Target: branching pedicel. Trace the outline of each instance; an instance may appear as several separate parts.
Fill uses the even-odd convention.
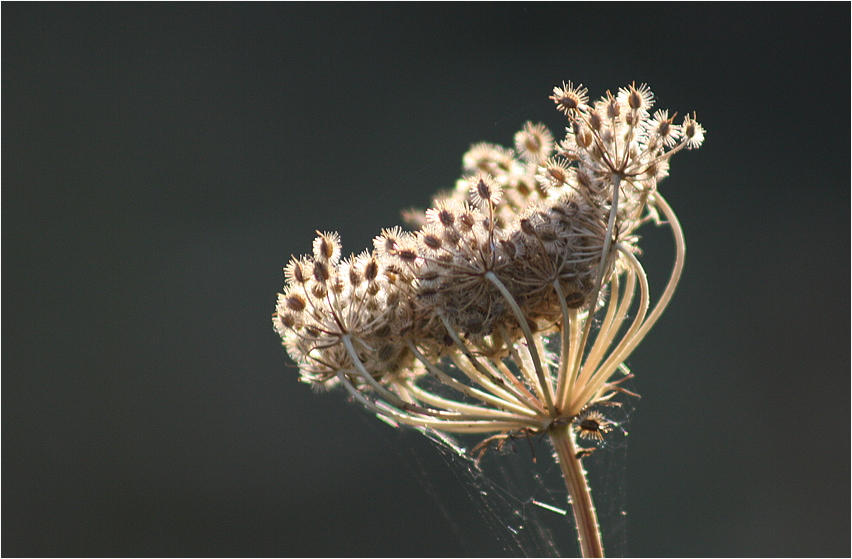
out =
[[[339,384],[370,411],[398,423],[446,432],[503,435],[520,432],[549,435],[567,484],[583,556],[603,556],[599,526],[581,460],[589,451],[578,447],[576,437],[600,440],[609,428],[604,417],[589,407],[610,401],[627,373],[622,364],[649,331],[671,298],[682,271],[685,247],[682,231],[675,214],[657,190],[657,182],[668,174],[669,158],[684,148],[696,148],[703,142],[704,130],[690,115],[677,125],[665,110],[650,113],[654,98],[647,85],[631,85],[590,105],[585,88],[568,83],[554,89],[551,98],[568,119],[567,136],[557,144],[543,125],[528,123],[515,135],[515,150],[484,143],[475,145],[463,158],[466,173],[451,194],[437,199],[425,214],[408,216],[419,228],[414,234],[397,228],[383,230],[374,241],[374,250],[342,259],[337,233],[319,233],[310,256],[292,259],[285,269],[286,285],[272,320],[304,381],[325,389]],[[648,221],[670,225],[676,246],[674,269],[659,301],[651,310],[647,277],[638,259],[636,228]]]

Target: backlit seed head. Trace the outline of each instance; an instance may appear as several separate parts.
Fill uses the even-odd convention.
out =
[[[421,240],[426,247],[434,251],[440,249],[442,246],[442,239],[437,235],[433,233],[421,234]]]
[[[612,96],[611,92],[607,91],[606,97],[604,101],[603,100],[606,117],[610,120],[613,121],[619,117],[621,112],[621,106],[616,98]]]
[[[332,292],[338,295],[342,294],[346,288],[346,285],[343,279],[339,276],[334,276],[330,284],[330,288]]]
[[[369,296],[374,297],[380,293],[382,286],[376,282],[369,283],[366,291]]]
[[[447,228],[442,231],[442,243],[443,243],[452,247],[456,247],[461,239],[459,232],[452,228]]]
[[[397,226],[389,229],[383,229],[381,234],[373,239],[373,243],[376,250],[380,255],[393,255],[405,239],[406,233],[399,227]]]
[[[417,251],[413,249],[409,248],[398,250],[394,253],[401,261],[410,264],[415,262],[418,257]]]
[[[578,170],[575,175],[577,183],[584,191],[588,191],[592,185],[593,179],[588,169],[584,168]]]
[[[675,114],[670,118],[667,110],[659,110],[654,113],[654,118],[647,122],[648,133],[659,139],[662,144],[670,147],[676,144],[681,135],[681,131],[680,127],[673,124]]]
[[[299,294],[291,294],[284,298],[284,303],[287,309],[296,312],[301,312],[305,309],[307,305],[305,300],[303,296]]]
[[[373,282],[378,276],[379,270],[379,266],[378,262],[375,257],[376,256],[371,256],[367,261],[364,267],[364,279],[369,282]]]
[[[360,272],[356,266],[353,264],[348,266],[348,277],[349,283],[352,287],[356,287],[361,284],[363,278]]]
[[[312,274],[314,279],[321,284],[327,282],[330,276],[328,267],[321,261],[314,262]]]
[[[313,283],[311,286],[311,294],[313,298],[318,300],[320,299],[324,299],[328,292],[328,291],[325,285],[321,283]]]
[[[642,224],[672,216],[657,188],[657,181],[668,173],[670,155],[701,145],[705,131],[690,115],[678,126],[666,110],[649,115],[655,99],[647,85],[631,85],[588,105],[587,89],[569,82],[553,89],[552,100],[569,121],[566,133],[556,146],[545,126],[528,122],[514,137],[514,150],[488,143],[475,144],[463,158],[463,178],[424,212],[411,212],[414,234],[396,227],[385,229],[373,240],[374,250],[340,260],[341,246],[337,232],[316,233],[310,256],[290,259],[272,320],[286,350],[299,367],[302,381],[325,388],[340,384],[374,412],[398,422],[453,432],[471,431],[538,432],[555,421],[570,422],[580,438],[601,441],[614,425],[591,407],[616,395],[611,380],[602,378],[618,364],[604,347],[579,347],[607,308],[607,320],[642,320],[643,313],[623,304],[627,289],[640,289],[647,302],[647,283],[632,281],[642,276],[636,229]],[[597,385],[568,387],[556,350],[534,359],[536,350],[567,342],[566,331],[571,337],[572,368],[590,366],[586,356],[599,355],[588,375],[569,370],[568,382],[588,381]],[[442,388],[427,396],[443,380],[438,371],[445,371],[458,398]],[[554,381],[551,389],[568,388],[545,403],[547,379]],[[475,355],[476,363],[462,362],[449,362],[462,355]],[[631,327],[617,330],[627,336],[647,331]],[[595,344],[608,342],[606,334],[588,337]],[[410,384],[425,373],[432,377],[428,383]],[[487,399],[474,398],[474,390],[491,393]],[[529,412],[515,413],[529,402]],[[610,208],[618,191],[618,207]],[[507,361],[521,357],[516,367]],[[462,367],[471,367],[466,379]]]
[[[477,216],[471,211],[465,211],[459,215],[459,230],[464,233],[471,231],[476,224],[477,220]]]
[[[536,178],[544,190],[560,188],[569,182],[575,171],[570,167],[570,163],[565,158],[552,158],[543,166],[539,168]]]
[[[619,88],[618,101],[627,106],[634,111],[648,111],[652,106],[654,102],[652,92],[646,83],[636,87],[635,82],[626,88]]]
[[[418,275],[418,279],[421,283],[421,285],[425,283],[430,284],[437,282],[441,278],[441,274],[439,270],[435,268],[427,268]]]
[[[556,103],[558,109],[570,117],[574,115],[580,108],[584,107],[588,100],[587,94],[588,90],[581,85],[575,87],[571,81],[564,82],[562,87],[554,87],[553,94],[550,98]]]
[[[526,160],[536,163],[546,160],[552,151],[553,147],[553,137],[543,124],[534,124],[528,121],[524,126],[522,130],[516,133],[514,140],[516,149]]]
[[[469,178],[468,182],[470,185],[470,193],[471,199],[475,205],[484,208],[489,205],[496,206],[500,201],[502,193],[502,188],[493,179],[490,175],[480,173],[478,176]]]
[[[587,148],[593,143],[593,135],[590,129],[582,124],[580,121],[574,121],[572,125],[573,132],[577,145],[583,148]]]
[[[595,110],[591,110],[588,116],[588,122],[591,128],[596,131],[600,131],[603,125],[603,119],[600,113],[597,109],[593,109]]]
[[[697,148],[703,143],[705,130],[699,123],[694,120],[694,115],[692,116],[687,115],[682,126],[684,137],[687,139],[686,146],[689,149]]]
[[[285,278],[288,283],[292,283],[303,284],[307,281],[307,277],[303,269],[302,263],[294,257],[291,256],[291,260],[285,268],[284,270]]]
[[[507,171],[511,169],[515,161],[513,151],[498,145],[484,142],[473,145],[463,158],[463,163],[464,169],[468,172],[481,172],[494,174]]]
[[[273,321],[277,320],[280,327],[279,333],[283,333],[297,326],[298,321],[293,313],[276,313],[273,317]]]
[[[448,203],[442,201],[438,203],[437,207],[426,210],[427,221],[430,223],[434,223],[439,224],[446,228],[453,227],[456,218],[454,212],[448,207]]]
[[[333,266],[339,261],[341,250],[341,246],[338,233],[334,232],[329,233],[327,232],[324,233],[317,231],[317,236],[313,243],[313,255],[316,260]]]

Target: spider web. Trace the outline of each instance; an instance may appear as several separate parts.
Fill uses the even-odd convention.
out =
[[[532,436],[521,435],[508,439],[499,451],[492,445],[477,463],[470,451],[483,437],[456,437],[435,430],[418,428],[431,442],[458,482],[458,489],[466,492],[488,528],[489,542],[498,546],[507,556],[544,557],[580,556],[577,534],[567,490],[549,438],[540,435]],[[634,410],[634,401],[625,397],[619,406],[607,406],[596,408],[617,426],[601,443],[593,444],[581,439],[581,446],[596,448],[591,454],[583,459],[596,508],[606,554],[614,557],[627,555],[626,466],[628,425]],[[396,447],[414,475],[424,486],[451,524],[458,539],[470,556],[482,556],[482,550],[469,530],[442,501],[445,489],[438,491],[430,480],[431,476],[413,450],[404,453],[405,441],[397,441]],[[396,426],[385,418],[379,419]]]

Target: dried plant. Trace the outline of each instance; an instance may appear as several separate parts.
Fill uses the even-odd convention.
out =
[[[272,320],[304,382],[324,389],[339,385],[369,410],[396,423],[446,432],[490,435],[473,451],[484,452],[490,443],[520,433],[549,436],[569,491],[582,554],[590,557],[603,556],[600,530],[581,459],[591,451],[578,446],[578,438],[599,442],[611,428],[604,415],[592,407],[610,402],[623,389],[619,384],[630,375],[623,363],[646,335],[672,297],[683,267],[685,244],[677,217],[656,187],[667,174],[672,154],[701,145],[705,130],[689,115],[677,125],[667,111],[650,112],[655,99],[647,85],[631,85],[590,104],[586,89],[569,82],[554,88],[551,98],[568,120],[565,138],[557,142],[543,125],[528,123],[516,134],[514,150],[486,143],[475,144],[463,158],[465,173],[451,193],[437,198],[425,213],[407,215],[418,230],[385,229],[374,239],[374,249],[343,259],[337,233],[318,233],[311,256],[292,258],[285,269],[286,283]],[[676,245],[674,269],[659,300],[651,307],[647,277],[640,262],[637,229],[646,222],[670,225]]]

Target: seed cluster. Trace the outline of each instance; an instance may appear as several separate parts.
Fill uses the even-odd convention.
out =
[[[668,174],[669,158],[680,149],[700,146],[705,130],[690,116],[677,125],[667,111],[650,112],[654,98],[647,86],[631,85],[590,104],[585,88],[568,83],[554,89],[551,99],[567,118],[566,135],[557,143],[544,125],[527,122],[514,138],[514,150],[487,143],[475,144],[463,158],[464,174],[450,193],[435,199],[430,210],[406,216],[417,229],[411,233],[396,227],[380,231],[371,250],[343,259],[337,233],[318,233],[311,255],[292,259],[285,269],[286,284],[272,321],[304,381],[325,388],[341,382],[364,403],[397,419],[423,418],[410,423],[449,428],[492,419],[494,430],[505,429],[510,416],[521,427],[543,425],[541,418],[576,412],[589,401],[569,406],[556,392],[570,395],[572,390],[555,388],[583,378],[579,370],[561,367],[545,372],[533,337],[563,332],[572,320],[585,321],[606,303],[603,295],[618,275],[637,273],[638,263],[625,263],[638,249],[635,228],[658,215],[656,183]],[[417,380],[427,375],[459,394],[458,402],[425,390]],[[466,377],[461,383],[435,366],[448,357]],[[514,360],[519,373],[507,370],[502,359]],[[573,381],[555,379],[560,372],[573,374]],[[601,398],[601,390],[592,390],[589,397]]]

